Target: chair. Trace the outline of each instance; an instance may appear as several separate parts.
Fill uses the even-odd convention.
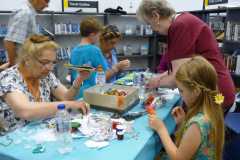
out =
[[[239,150],[240,144],[240,112],[230,112],[226,115],[225,120],[225,125],[227,130],[228,136],[225,136],[228,138],[225,138],[225,142],[223,154],[223,160],[240,160],[240,154]],[[237,97],[236,95],[236,106],[235,111],[238,110],[239,110],[240,106],[239,107],[240,103],[239,97],[240,95],[239,93]]]

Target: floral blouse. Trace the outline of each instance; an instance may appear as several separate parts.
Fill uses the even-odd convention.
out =
[[[28,97],[29,101],[34,102],[34,98],[30,92],[29,92],[26,84],[23,79],[23,78],[18,69],[18,65],[16,65],[12,67],[5,70],[0,73],[0,122],[1,122],[3,126],[5,131],[2,132],[2,133],[13,130],[18,127],[25,125],[28,122],[24,120],[17,117],[9,105],[4,101],[4,97],[7,93],[14,92],[20,92],[24,94]],[[56,78],[54,74],[50,72],[46,77],[40,80],[40,98],[41,98],[43,102],[49,102],[50,100],[50,96],[52,91],[57,88],[58,85],[60,85],[60,81]]]

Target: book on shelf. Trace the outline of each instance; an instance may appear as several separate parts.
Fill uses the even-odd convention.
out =
[[[76,35],[80,34],[80,24],[76,23],[58,23],[54,24],[54,30],[56,35]]]
[[[162,42],[158,42],[159,48],[158,54],[160,55],[164,55],[166,51],[167,47],[167,44]]]
[[[7,54],[5,49],[0,49],[0,65],[6,63],[7,61]]]
[[[238,75],[240,75],[240,55],[234,55],[224,54],[223,56],[225,64],[231,73]]]
[[[226,40],[230,41],[234,41],[239,42],[240,40],[240,24],[238,23],[233,23],[229,21],[227,23],[226,36]]]
[[[236,63],[236,67],[235,74],[240,75],[240,55],[238,55],[237,58]]]

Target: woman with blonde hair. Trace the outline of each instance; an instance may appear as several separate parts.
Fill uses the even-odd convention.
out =
[[[218,79],[218,84],[219,90],[224,94],[225,98],[223,106],[222,105],[225,115],[233,104],[235,97],[235,88],[230,74],[227,68],[224,63],[223,57],[218,46],[218,44],[214,35],[208,25],[197,17],[187,12],[176,14],[175,10],[171,7],[167,0],[142,0],[137,12],[138,17],[147,23],[150,24],[154,31],[167,36],[167,47],[165,55],[167,62],[169,71],[165,71],[164,73],[158,75],[151,79],[147,85],[148,88],[157,88],[162,86],[166,87],[173,87],[176,85],[174,80],[175,74],[179,67],[184,63],[196,53],[201,56],[208,60],[214,67],[217,73]]]
[[[20,125],[21,126],[32,120],[44,118],[52,116],[56,113],[58,104],[65,104],[66,108],[81,109],[85,115],[90,110],[83,101],[73,101],[75,95],[77,94],[81,84],[84,79],[88,78],[89,74],[88,72],[81,72],[80,76],[75,80],[72,86],[68,89],[62,85],[52,72],[56,59],[56,51],[58,47],[56,43],[45,36],[33,35],[26,40],[23,45],[18,58],[18,63],[12,67],[7,69],[0,73],[0,119],[3,120],[3,126],[6,131],[11,131]],[[51,94],[59,101],[51,102]]]
[[[107,62],[108,67],[109,69],[113,69],[115,71],[114,73],[108,81],[109,82],[114,82],[117,78],[117,74],[121,71],[130,67],[130,62],[128,59],[118,62],[117,55],[116,46],[119,42],[121,40],[122,36],[117,26],[113,25],[106,25],[101,32],[99,37],[100,47],[103,54]]]
[[[173,160],[188,160],[192,159],[199,160],[221,160],[224,142],[224,119],[221,105],[222,105],[224,98],[219,92],[217,86],[217,74],[213,66],[208,61],[201,57],[197,56],[192,58],[186,63],[182,64],[179,68],[176,74],[176,83],[182,98],[188,108],[186,114],[181,107],[174,108],[172,112],[173,116],[180,127],[176,135],[176,145],[171,139],[163,121],[158,119],[156,115],[149,115],[149,124],[159,135],[169,158]]]

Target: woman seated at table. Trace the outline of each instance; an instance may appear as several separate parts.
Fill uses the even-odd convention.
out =
[[[70,89],[65,88],[51,71],[53,70],[56,59],[56,52],[58,45],[45,36],[33,35],[26,40],[18,56],[18,63],[14,66],[0,73],[0,121],[2,121],[5,132],[10,131],[25,124],[29,121],[37,119],[46,118],[52,116],[56,113],[58,104],[65,104],[66,108],[81,109],[84,114],[88,113],[89,109],[83,101],[73,101],[74,97],[78,91],[83,80],[89,77],[89,72],[81,72],[80,76],[76,79]],[[59,101],[53,102],[49,102],[52,94]]]
[[[116,74],[112,76],[111,77],[107,82],[114,82],[117,78],[117,73],[121,72],[120,71],[130,67],[130,62],[128,59],[118,62],[116,54],[117,54],[116,47],[121,38],[121,34],[117,26],[113,25],[109,25],[104,27],[100,35],[100,47],[103,54],[107,62],[108,68],[114,70]]]

